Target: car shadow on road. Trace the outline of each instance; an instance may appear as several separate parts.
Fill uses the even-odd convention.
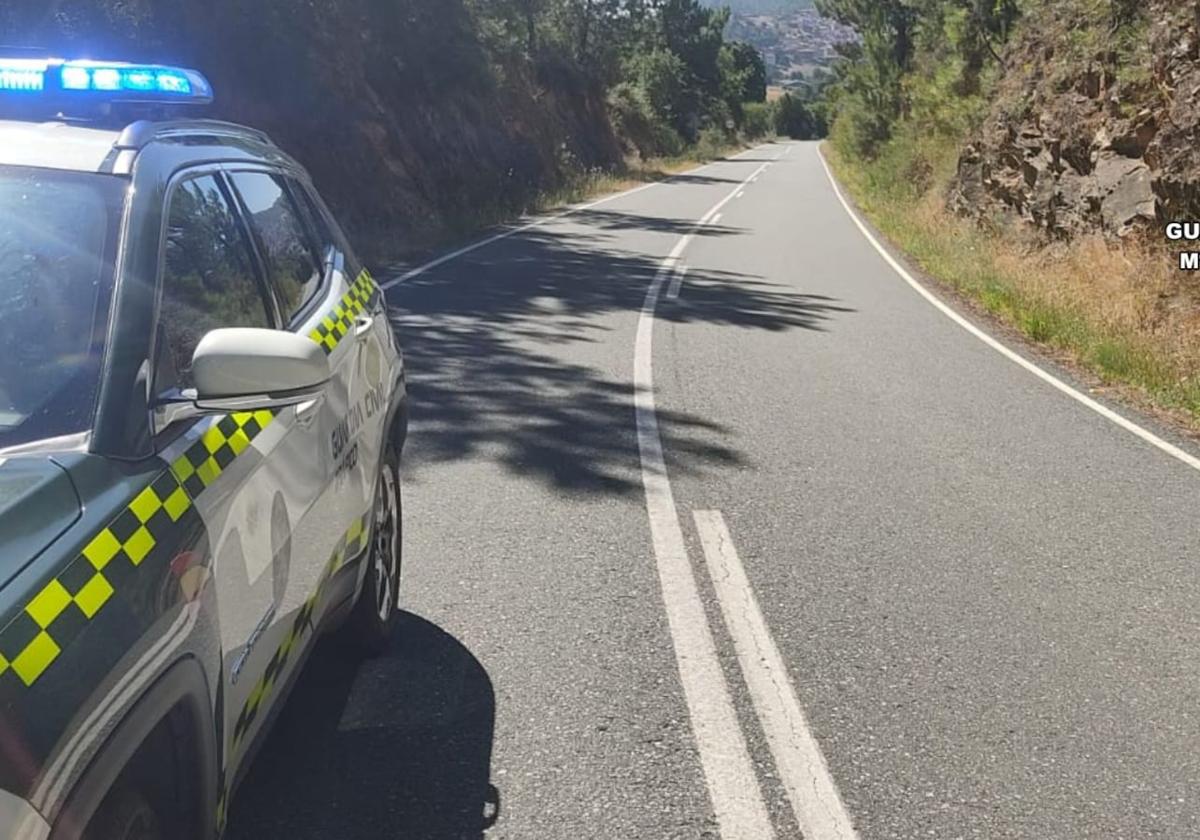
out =
[[[496,700],[491,681],[481,664],[462,644],[436,626],[412,614],[402,613],[393,650],[378,659],[364,660],[351,654],[333,637],[319,643],[233,801],[227,835],[228,840],[386,840],[390,838],[445,840],[479,839],[499,815],[500,793],[489,783]]]

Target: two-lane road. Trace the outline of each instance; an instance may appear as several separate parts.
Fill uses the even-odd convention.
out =
[[[232,838],[503,838],[794,838],[951,838],[1189,838],[1200,836],[1200,583],[1194,567],[1200,472],[1146,438],[1164,434],[1133,413],[1140,437],[996,351],[915,292],[871,245],[840,203],[813,144],[771,144],[671,180],[530,226],[407,277],[389,291],[408,358],[414,413],[406,465],[405,623],[395,653],[374,662],[349,662],[333,644],[318,650],[232,808]]]

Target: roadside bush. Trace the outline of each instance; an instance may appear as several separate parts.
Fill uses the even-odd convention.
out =
[[[661,156],[675,156],[682,152],[685,144],[678,132],[654,111],[644,90],[632,83],[624,82],[614,86],[608,97],[609,110],[615,131],[642,158]]]
[[[753,102],[744,104],[742,130],[745,137],[749,140],[755,140],[769,136],[775,132],[775,108],[773,104],[764,102]]]
[[[831,132],[831,139],[840,150],[849,155],[870,160],[877,155],[883,143],[887,141],[891,134],[890,120],[878,111],[873,110],[856,95],[847,95],[838,100],[836,115]]]
[[[816,139],[826,136],[826,128],[823,117],[811,109],[799,98],[789,93],[785,95],[775,102],[774,119],[774,127],[777,134],[801,140]]]
[[[626,62],[624,76],[637,89],[649,112],[679,129],[681,121],[690,110],[686,65],[678,55],[667,49],[653,49],[635,55]]]
[[[695,145],[696,154],[702,158],[717,158],[722,156],[725,151],[733,142],[733,138],[728,131],[715,125],[701,129]]]

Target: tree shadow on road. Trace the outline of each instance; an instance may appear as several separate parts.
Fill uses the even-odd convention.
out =
[[[530,229],[464,255],[392,289],[393,319],[407,358],[413,425],[405,461],[407,478],[419,482],[422,468],[431,463],[457,461],[484,451],[514,473],[535,478],[566,492],[622,494],[640,490],[632,389],[633,325],[661,265],[646,252],[667,251],[695,222],[592,209]],[[743,273],[694,269],[688,274],[683,302],[661,300],[656,318],[677,324],[700,323],[766,331],[824,331],[833,317],[852,311],[825,297],[801,294],[792,286]],[[672,472],[693,473],[743,463],[730,432],[695,415],[659,407],[659,425]],[[736,228],[713,226],[697,232],[708,237],[734,238],[746,233]],[[614,313],[635,316],[622,319],[598,317]],[[610,344],[619,350],[601,352],[600,344]]]
[[[587,209],[575,211],[570,218],[573,223],[585,225],[600,230],[645,231],[670,234],[681,236],[691,233],[698,236],[711,237],[731,236],[740,232],[738,229],[726,226],[710,225],[697,229],[695,220],[691,219],[641,215],[610,210]]]
[[[499,792],[489,783],[496,699],[489,676],[473,655],[450,635],[413,614],[402,613],[393,650],[379,659],[362,661],[332,638],[319,643],[233,802],[227,836],[231,840],[286,838],[290,840],[385,840],[389,838],[448,840],[479,839],[500,814]]]
[[[671,174],[664,172],[657,172],[644,180],[667,182],[674,184],[717,184],[726,183],[733,184],[740,183],[740,179],[720,177],[690,173]]]

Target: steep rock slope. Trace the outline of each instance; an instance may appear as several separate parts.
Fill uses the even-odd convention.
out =
[[[1095,11],[1107,5],[1068,0],[1042,4],[1025,19],[1020,36],[1005,54],[1005,73],[984,126],[963,152],[950,200],[955,210],[978,217],[1017,216],[1057,239],[1093,232],[1120,235],[1157,224],[1166,218],[1200,217],[1200,6],[1188,0],[1149,0],[1130,21],[1117,22]]]

